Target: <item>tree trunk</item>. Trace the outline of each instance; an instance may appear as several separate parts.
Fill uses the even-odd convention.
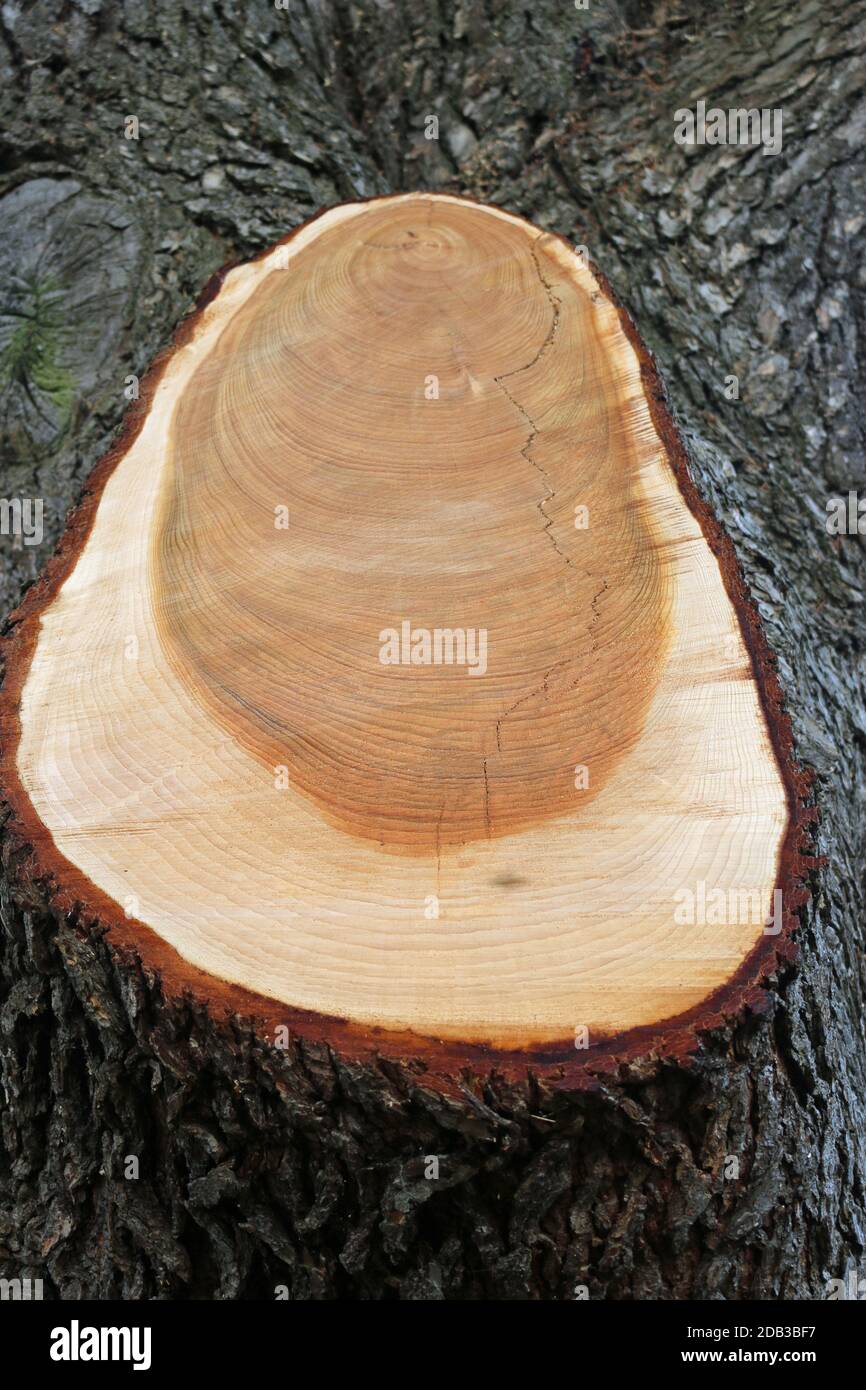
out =
[[[446,188],[501,205],[588,247],[659,357],[699,492],[726,525],[778,661],[799,760],[816,768],[822,872],[812,901],[800,908],[798,960],[776,954],[772,978],[700,1023],[686,1047],[611,1048],[602,1066],[567,1085],[540,1059],[512,1068],[481,1050],[445,1068],[381,1046],[351,1054],[296,1026],[277,1048],[242,1007],[231,1015],[171,986],[170,958],[143,952],[54,891],[7,804],[0,944],[0,1051],[5,1098],[0,1135],[0,1273],[40,1277],[57,1297],[133,1297],[670,1298],[819,1297],[861,1257],[864,1243],[864,959],[862,935],[864,554],[857,535],[827,536],[826,499],[862,485],[863,425],[851,390],[860,365],[864,277],[862,6],[733,7],[709,18],[702,6],[533,7],[336,5],[292,14],[227,7],[210,16],[174,3],[118,17],[96,1],[53,23],[7,10],[0,45],[9,113],[2,150],[0,257],[13,291],[2,316],[4,496],[45,499],[46,541],[5,551],[7,607],[33,574],[148,361],[208,268],[273,242],[322,205],[397,188]],[[783,108],[783,149],[677,145],[674,113],[704,98],[714,106]]]

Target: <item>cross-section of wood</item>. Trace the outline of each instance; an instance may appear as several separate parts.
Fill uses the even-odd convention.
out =
[[[696,494],[647,354],[603,279],[568,243],[502,211],[442,195],[416,194],[342,206],[320,216],[256,261],[225,273],[149,377],[136,418],[95,476],[55,563],[25,607],[6,651],[4,788],[39,866],[53,874],[61,900],[76,901],[171,982],[347,1048],[471,1056],[482,1044],[518,1058],[580,1062],[613,1038],[674,1035],[744,1001],[787,938],[799,891],[798,788],[774,675],[729,544]]]

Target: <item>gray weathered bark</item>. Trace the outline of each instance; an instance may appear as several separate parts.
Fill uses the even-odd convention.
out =
[[[729,528],[777,654],[802,759],[816,767],[824,872],[803,921],[801,963],[772,990],[770,1019],[731,1023],[688,1069],[645,1061],[581,1098],[467,1074],[460,1094],[447,1102],[406,1069],[353,1066],[312,1045],[276,1053],[241,1023],[228,1032],[188,1005],[163,1001],[158,983],[116,957],[87,923],[53,916],[13,837],[5,836],[0,943],[0,1273],[40,1276],[58,1297],[270,1297],[284,1284],[293,1297],[571,1298],[577,1285],[606,1298],[822,1298],[828,1279],[861,1262],[866,1234],[866,958],[863,947],[865,557],[861,537],[828,538],[823,523],[826,498],[865,485],[862,397],[866,223],[865,7],[845,3],[635,4],[450,0],[297,0],[287,12],[259,5],[78,1],[4,6],[0,29],[0,284],[0,429],[3,495],[45,498],[47,531],[42,547],[3,545],[0,603],[7,612],[44,559],[88,471],[122,415],[126,378],[140,375],[212,268],[270,242],[325,203],[402,187],[447,187],[499,203],[589,246],[659,358],[701,488]],[[703,97],[717,106],[783,107],[785,147],[777,157],[746,148],[684,150],[673,142],[674,111]],[[440,1155],[440,1180],[424,1178],[424,1155]],[[124,1180],[124,1156],[140,1157],[140,1180]],[[440,140],[425,139],[425,117],[439,115]],[[139,140],[124,139],[126,117],[139,117]],[[739,377],[739,400],[724,396],[727,376]],[[739,1159],[740,1178],[725,1179],[726,1156]]]

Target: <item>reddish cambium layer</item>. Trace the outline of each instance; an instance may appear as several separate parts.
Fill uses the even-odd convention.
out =
[[[106,934],[109,947],[120,965],[140,962],[146,972],[158,976],[166,998],[192,997],[207,1004],[212,1017],[239,1016],[271,1043],[279,1027],[304,1040],[326,1044],[346,1060],[374,1062],[379,1057],[408,1065],[425,1083],[455,1094],[458,1079],[492,1074],[517,1082],[533,1072],[553,1089],[580,1090],[597,1087],[624,1064],[656,1058],[688,1063],[698,1051],[702,1036],[773,1008],[768,986],[797,956],[798,913],[809,897],[805,877],[822,862],[811,854],[811,824],[818,814],[810,802],[812,775],[795,761],[791,726],[772,655],[729,537],[698,492],[656,368],[630,317],[594,264],[591,271],[620,315],[622,326],[639,359],[646,400],[683,497],[717,559],[749,651],[767,725],[787,793],[789,821],[780,852],[776,888],[782,891],[783,923],[779,934],[763,936],[728,982],[698,1006],[667,1021],[592,1040],[587,1050],[577,1050],[572,1038],[526,1051],[508,1051],[359,1025],[343,1019],[292,1008],[216,978],[192,966],[145,924],[126,917],[119,905],[103,893],[58,851],[50,834],[37,815],[17,771],[20,700],[40,630],[40,618],[70,574],[87,541],[106,482],[141,430],[156,388],[171,355],[192,339],[204,309],[215,299],[232,264],[213,275],[197,303],[141,382],[140,397],[127,412],[117,442],[90,474],[56,551],[9,621],[9,632],[0,642],[0,658],[5,674],[0,691],[0,806],[6,813],[7,864],[17,886],[75,927],[82,936]],[[299,228],[278,243],[287,245]]]

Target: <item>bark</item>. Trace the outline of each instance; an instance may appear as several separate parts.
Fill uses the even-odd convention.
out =
[[[412,1066],[343,1061],[323,1043],[274,1048],[243,1018],[229,1024],[172,995],[75,913],[54,914],[14,835],[4,836],[0,960],[0,1274],[41,1276],[56,1297],[263,1297],[570,1298],[583,1286],[592,1298],[813,1298],[863,1258],[866,1156],[863,910],[865,560],[861,537],[826,535],[825,500],[863,485],[864,423],[854,390],[862,369],[866,249],[865,102],[860,89],[866,22],[862,5],[740,6],[611,5],[581,13],[561,4],[310,4],[293,11],[168,3],[117,8],[82,0],[61,10],[5,8],[0,34],[5,134],[0,145],[0,261],[12,290],[0,309],[3,495],[46,498],[46,539],[41,547],[4,548],[4,611],[43,562],[69,505],[121,417],[126,377],[142,373],[211,268],[270,243],[323,203],[405,187],[445,187],[498,203],[589,246],[658,357],[701,490],[728,528],[777,656],[800,757],[817,770],[818,848],[827,861],[800,921],[801,958],[766,991],[765,1014],[727,1020],[689,1063],[638,1057],[585,1092],[552,1092],[535,1076],[509,1081],[478,1064],[443,1094]],[[716,105],[784,108],[784,150],[681,148],[673,142],[674,111],[704,97]],[[9,342],[22,314],[37,319],[53,368],[10,371]],[[427,115],[439,114],[440,140],[424,139]],[[127,115],[139,116],[140,140],[123,139]],[[723,394],[729,375],[739,377],[739,400]],[[129,1155],[139,1159],[139,1178],[123,1177]],[[40,226],[38,246],[13,228]]]

